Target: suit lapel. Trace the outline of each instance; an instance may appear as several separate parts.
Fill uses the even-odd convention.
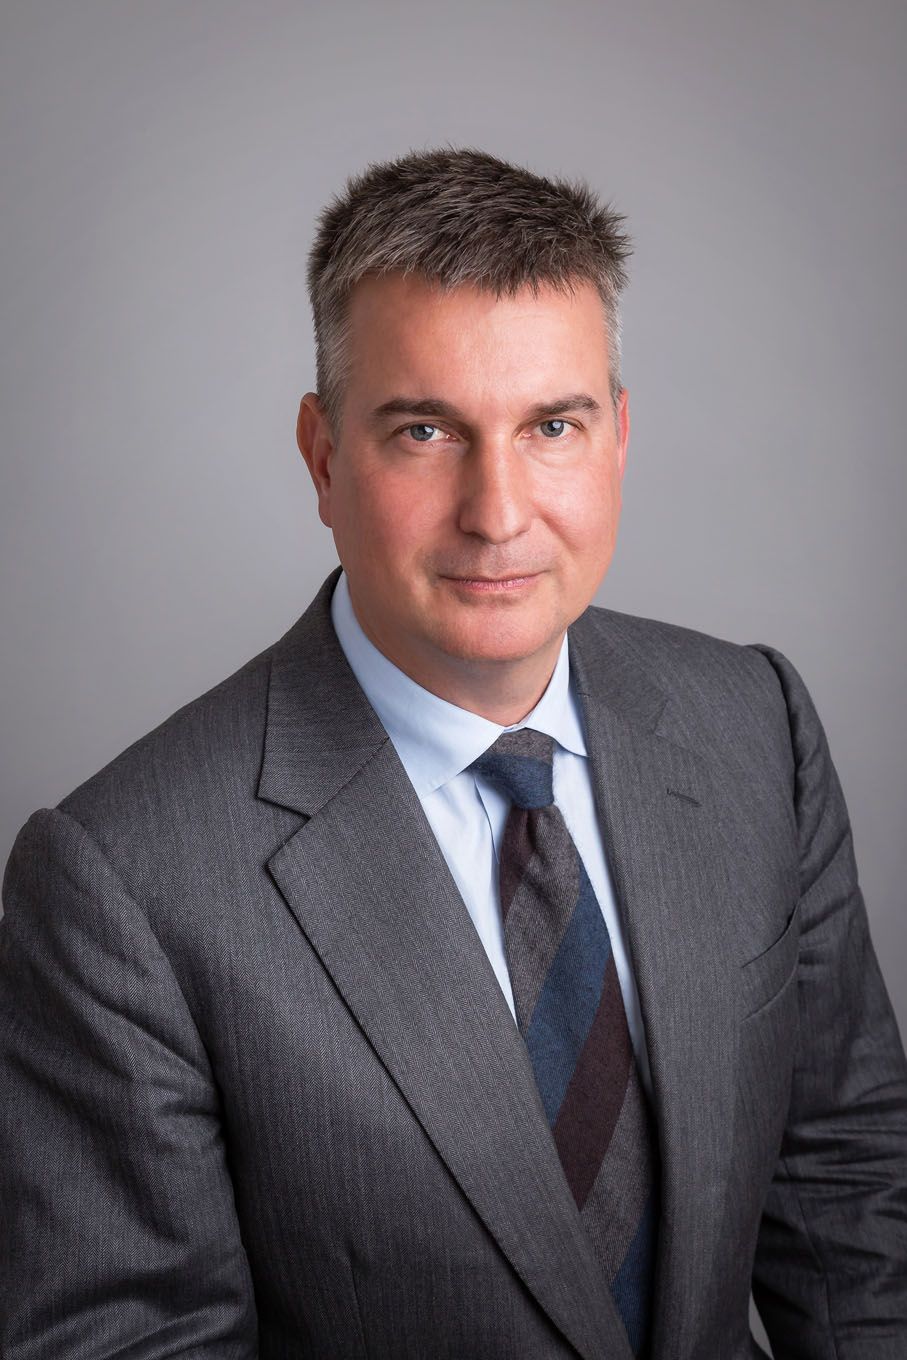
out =
[[[596,800],[609,865],[639,993],[653,1084],[653,1099],[662,1163],[662,1209],[657,1262],[653,1356],[658,1360],[679,1360],[693,1342],[697,1318],[691,1302],[703,1297],[720,1228],[734,1109],[738,961],[732,911],[735,884],[708,766],[702,757],[659,734],[670,729],[670,705],[617,639],[605,613],[585,616],[571,631],[571,663],[583,704]]]
[[[330,624],[329,599],[336,576],[329,579],[308,611],[274,649],[265,750],[258,796],[301,812],[310,819],[268,862],[272,877],[385,1067],[456,1180],[520,1277],[556,1326],[585,1359],[631,1360],[625,1333],[601,1277],[558,1160],[526,1052],[489,962],[395,750],[347,666]]]

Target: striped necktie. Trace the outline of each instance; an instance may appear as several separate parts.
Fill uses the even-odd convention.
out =
[[[643,1356],[649,1334],[657,1223],[657,1143],[635,1061],[607,926],[575,844],[553,799],[553,738],[526,728],[504,734],[469,768],[495,784],[512,801],[502,840],[499,868],[504,942],[519,1029],[527,1047],[544,1107],[566,1178],[606,1278],[635,1356]]]

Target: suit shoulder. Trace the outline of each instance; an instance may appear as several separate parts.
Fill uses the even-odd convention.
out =
[[[597,608],[590,611],[589,626],[602,637],[601,657],[620,657],[632,664],[630,673],[661,696],[659,733],[681,745],[698,751],[713,764],[729,771],[748,771],[747,778],[772,781],[778,789],[789,791],[795,774],[797,710],[813,712],[805,687],[791,663],[777,650],[760,643],[742,644],[676,624]]]
[[[793,669],[780,651],[761,643],[739,643],[671,622],[637,616],[606,608],[594,607],[589,610],[592,626],[616,640],[667,694],[714,702],[716,696],[724,693],[776,708],[784,709],[784,691],[780,671]]]
[[[82,825],[109,854],[149,835],[159,837],[166,827],[203,817],[206,808],[219,801],[222,808],[238,788],[256,786],[262,748],[272,644],[211,688],[187,702],[152,729],[142,735],[64,797],[56,807]]]

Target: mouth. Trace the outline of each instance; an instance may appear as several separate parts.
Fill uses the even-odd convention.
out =
[[[450,582],[456,589],[475,594],[501,594],[517,592],[530,586],[539,579],[540,572],[525,574],[516,574],[504,576],[469,576],[449,575],[441,578]]]

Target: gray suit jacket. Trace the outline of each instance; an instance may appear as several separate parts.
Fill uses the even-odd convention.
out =
[[[5,1360],[191,1357],[414,1357],[629,1360],[630,1351],[561,1172],[521,1038],[396,752],[348,669],[329,623],[330,581],[281,641],[148,734],[52,809],[35,811],[20,832],[6,870],[0,945],[0,1352]],[[737,646],[662,624],[591,608],[571,630],[571,655],[583,705],[601,823],[644,1012],[663,1170],[653,1360],[746,1360],[759,1354],[746,1320],[751,1281],[778,1360],[903,1360],[907,1353],[907,1066],[867,930],[844,803],[815,710],[794,668],[770,648]]]

